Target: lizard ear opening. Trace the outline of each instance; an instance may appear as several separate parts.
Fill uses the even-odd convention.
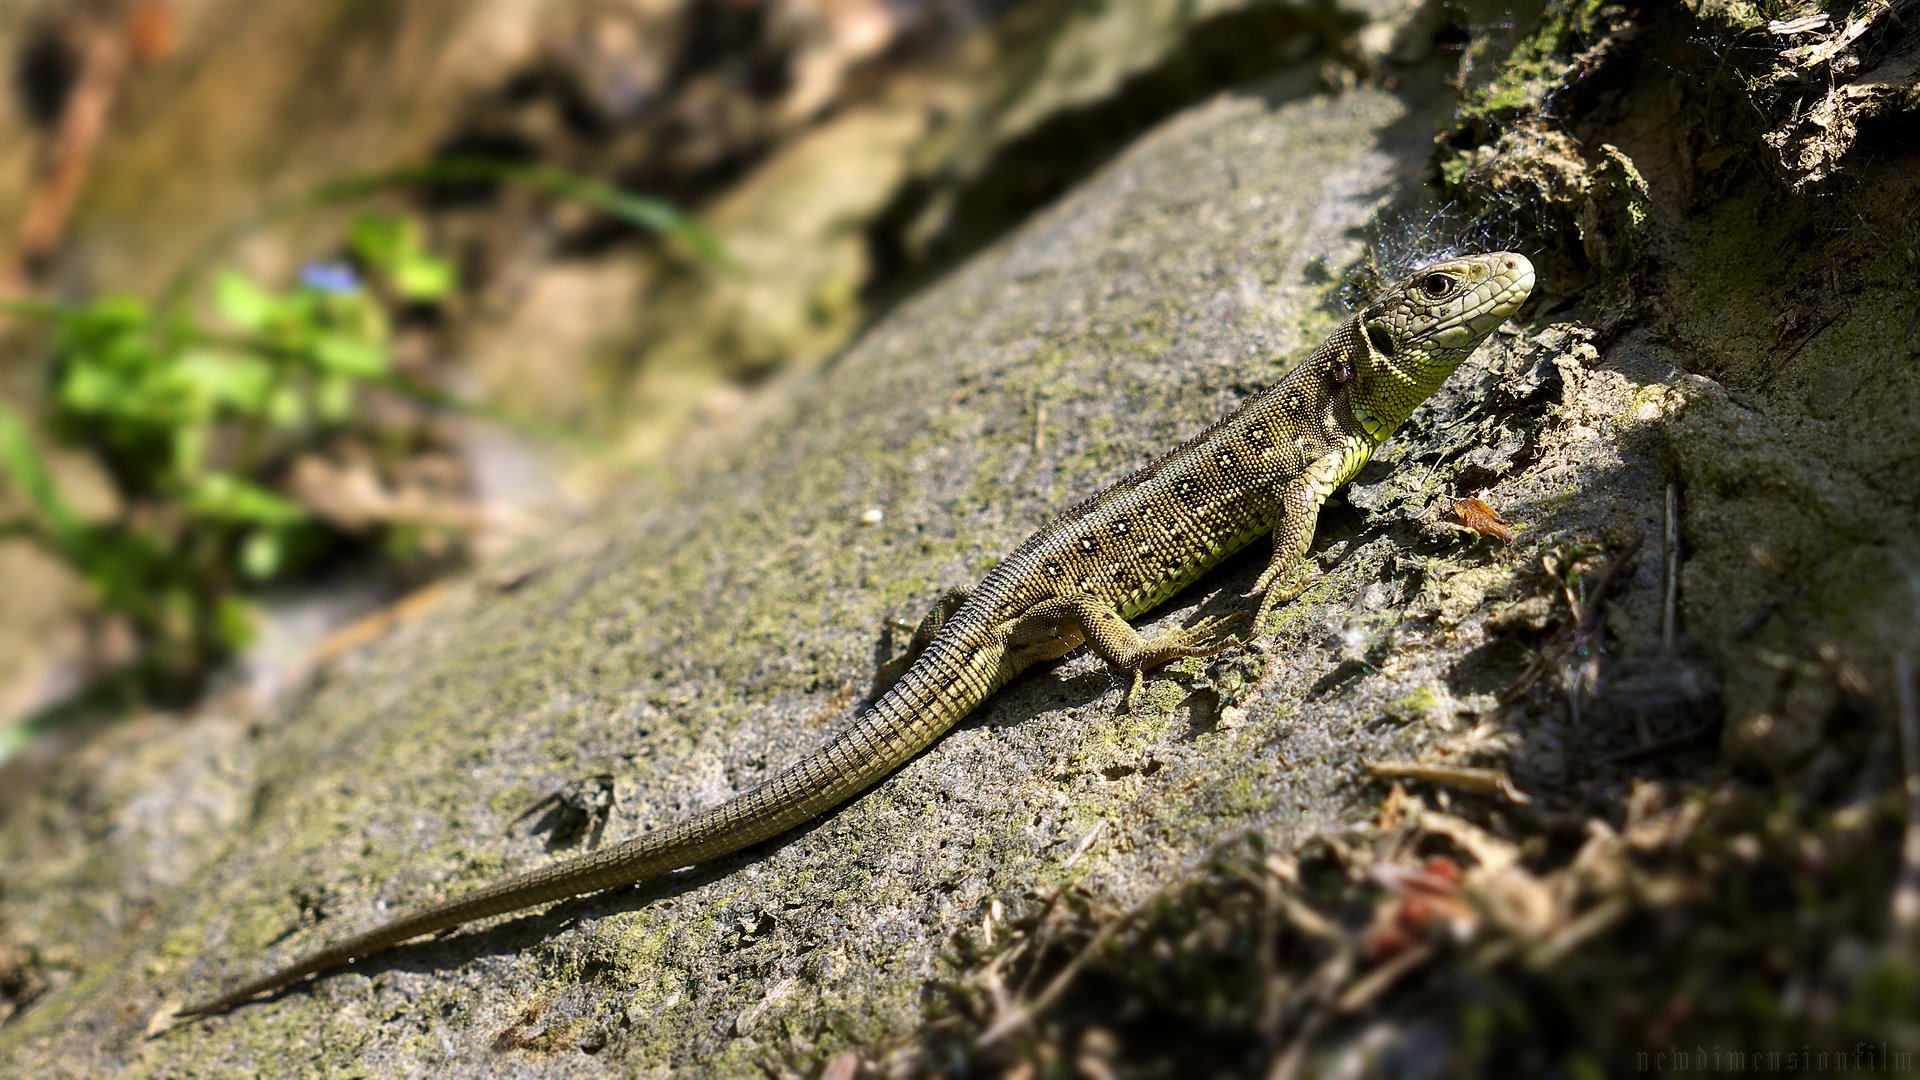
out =
[[[1378,321],[1369,321],[1364,324],[1367,337],[1374,350],[1388,359],[1393,359],[1396,354],[1396,346],[1389,331],[1384,324]]]

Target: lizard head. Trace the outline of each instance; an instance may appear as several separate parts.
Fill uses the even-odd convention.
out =
[[[1354,405],[1370,428],[1383,423],[1382,438],[1448,377],[1484,339],[1528,298],[1536,278],[1529,259],[1509,251],[1445,259],[1420,268],[1379,295],[1360,312],[1359,325],[1366,346],[1355,351]]]

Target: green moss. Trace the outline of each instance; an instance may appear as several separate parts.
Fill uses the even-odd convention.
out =
[[[1763,31],[1769,23],[1781,20],[1790,20],[1812,14],[1833,11],[1832,0],[1697,0],[1692,6],[1703,21],[1714,22],[1731,31]]]
[[[1144,679],[1141,690],[1136,696],[1133,711],[1142,715],[1166,717],[1171,715],[1189,694],[1186,678],[1168,677],[1171,671],[1164,669],[1159,675],[1150,674]],[[1183,661],[1170,670],[1188,677],[1198,673],[1203,665],[1193,661]]]
[[[1149,678],[1132,709],[1116,707],[1091,729],[1069,759],[1070,768],[1076,771],[1093,771],[1132,761],[1167,732],[1176,707],[1186,696],[1186,689],[1173,680]]]
[[[1252,770],[1240,770],[1206,792],[1205,804],[1210,816],[1216,819],[1243,819],[1261,815],[1276,802],[1276,794],[1267,778]]]
[[[1469,91],[1459,107],[1463,119],[1491,122],[1534,110],[1565,82],[1571,72],[1571,52],[1600,36],[1608,0],[1548,0],[1531,32],[1517,40],[1504,58],[1494,68],[1494,77]],[[1492,36],[1478,39],[1474,47],[1480,51],[1492,44]],[[1462,177],[1451,177],[1448,183],[1457,184]]]
[[[1436,688],[1432,686],[1421,686],[1391,703],[1388,707],[1389,714],[1404,720],[1412,720],[1425,716],[1438,710],[1441,704],[1441,698]]]
[[[1323,606],[1332,594],[1334,583],[1330,578],[1320,577],[1288,602],[1278,605],[1269,614],[1265,623],[1258,632],[1263,636],[1274,634],[1285,628],[1321,616]]]

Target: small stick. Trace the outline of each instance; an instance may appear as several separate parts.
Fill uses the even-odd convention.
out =
[[[1084,855],[1107,826],[1107,819],[1101,819],[1094,827],[1077,845],[1062,865],[1063,870],[1071,867]]]
[[[1024,1027],[1035,1017],[1045,1011],[1072,983],[1086,963],[1096,957],[1119,930],[1133,921],[1139,909],[1107,922],[1077,955],[1063,967],[1039,994],[1027,1002],[1020,1004],[993,1024],[980,1038],[977,1045],[983,1048]]]
[[[1664,651],[1671,652],[1674,646],[1676,634],[1679,579],[1678,494],[1677,484],[1669,482],[1665,494],[1665,520],[1663,537],[1665,572],[1663,614],[1661,628],[1661,643]]]
[[[1426,782],[1480,796],[1499,795],[1517,806],[1531,802],[1530,797],[1516,788],[1507,772],[1501,769],[1378,761],[1367,761],[1362,764],[1370,775],[1385,779],[1404,779]]]

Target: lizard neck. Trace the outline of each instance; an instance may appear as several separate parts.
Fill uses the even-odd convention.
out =
[[[1346,355],[1356,376],[1348,388],[1348,405],[1354,421],[1354,433],[1368,442],[1367,455],[1387,440],[1423,401],[1439,388],[1467,356],[1467,352],[1453,349],[1436,348],[1424,343],[1404,343],[1392,356],[1382,352],[1364,331],[1360,317],[1356,315],[1337,332],[1338,346]]]

